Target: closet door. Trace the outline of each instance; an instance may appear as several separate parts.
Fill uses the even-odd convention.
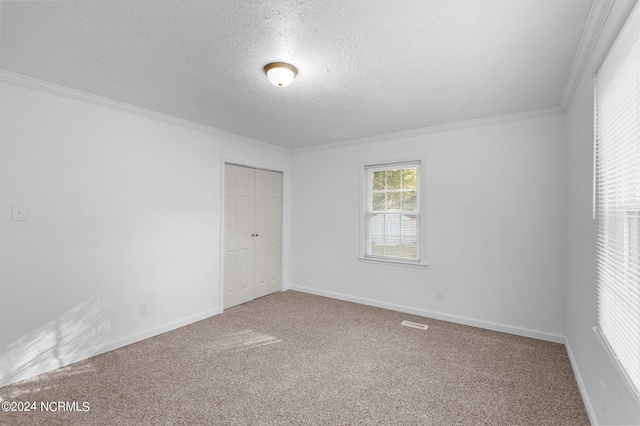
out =
[[[225,170],[225,237],[224,245],[225,249],[224,258],[224,309],[252,300],[254,296],[253,292],[254,272],[254,230],[255,192],[255,169],[226,165]]]
[[[231,165],[225,165],[225,204],[224,303],[225,309],[281,290],[282,173]]]
[[[256,170],[256,196],[255,229],[256,233],[255,242],[255,274],[254,297],[261,297],[281,290],[281,253],[282,177],[281,173],[262,170]]]

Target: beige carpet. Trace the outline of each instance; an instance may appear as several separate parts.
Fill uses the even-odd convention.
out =
[[[470,424],[508,425],[590,424],[563,345],[469,327],[287,290],[229,309],[223,314],[23,382],[0,388],[0,399],[8,401],[52,402],[89,403],[89,411],[41,412],[0,413],[0,424],[67,425],[145,425],[158,424],[299,425],[303,424],[336,425],[352,424],[427,425]],[[426,331],[400,326],[403,319],[429,325]]]

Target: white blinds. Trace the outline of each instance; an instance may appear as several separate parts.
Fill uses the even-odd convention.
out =
[[[597,246],[598,318],[600,331],[636,393],[640,395],[640,254],[639,250],[640,198],[640,73],[638,5],[636,5],[596,76],[595,140],[596,168],[595,202],[598,221]]]

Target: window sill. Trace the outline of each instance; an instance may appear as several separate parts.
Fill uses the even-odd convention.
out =
[[[636,398],[636,402],[640,404],[640,390],[636,390],[631,380],[623,367],[604,337],[599,327],[595,326],[593,330],[599,343],[604,351],[607,355],[612,363],[627,386],[628,391]]]
[[[428,264],[424,263],[420,263],[410,262],[398,260],[392,260],[375,258],[365,257],[358,257],[359,261],[366,263],[387,264],[395,266],[407,267],[414,268],[423,269],[428,267]]]

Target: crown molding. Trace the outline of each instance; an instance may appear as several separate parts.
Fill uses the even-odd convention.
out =
[[[227,139],[231,139],[260,147],[288,153],[292,153],[290,149],[218,129],[158,112],[139,107],[129,104],[86,92],[53,83],[5,70],[0,68],[0,81],[16,85],[46,93],[84,102],[108,108],[177,126]]]
[[[616,0],[593,0],[589,14],[569,75],[561,100],[561,107],[564,112],[568,110],[579,83],[584,74],[604,27]]]
[[[5,70],[0,68],[0,81],[63,97],[113,109],[173,125],[228,139],[232,139],[260,147],[288,153],[300,153],[375,142],[394,140],[450,131],[523,120],[561,113],[564,111],[561,107],[553,107],[464,121],[361,138],[291,149],[246,137],[172,116],[64,86]]]
[[[292,153],[301,153],[369,143],[388,141],[445,132],[512,122],[558,114],[564,113],[560,106],[552,107],[521,112],[488,117],[433,126],[385,134],[362,138],[341,141],[292,149]]]

